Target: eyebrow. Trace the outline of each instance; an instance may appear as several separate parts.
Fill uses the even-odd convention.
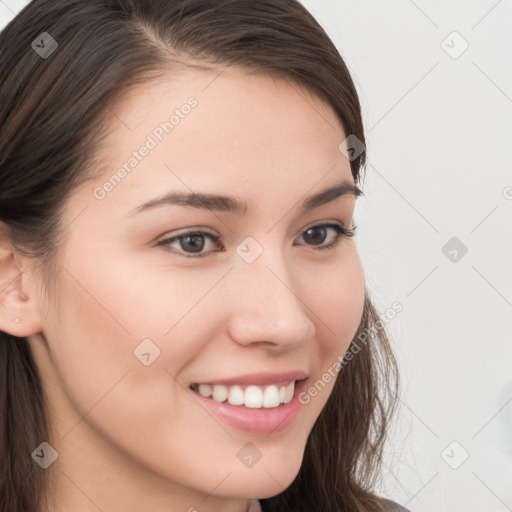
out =
[[[245,202],[233,197],[203,193],[191,193],[171,192],[136,207],[129,212],[130,215],[140,212],[150,210],[159,207],[173,205],[178,205],[214,211],[230,213],[241,216],[245,214],[247,210],[247,205]],[[348,194],[354,195],[356,197],[363,195],[363,191],[356,185],[350,181],[345,179],[341,179],[332,186],[324,190],[307,197],[303,202],[301,208],[301,213],[310,210],[331,202],[338,198]]]

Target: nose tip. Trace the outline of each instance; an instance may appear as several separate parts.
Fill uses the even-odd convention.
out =
[[[314,335],[315,326],[310,317],[310,311],[301,298],[288,282],[283,281],[271,267],[265,266],[261,271],[266,277],[248,280],[244,280],[244,293],[240,295],[233,308],[235,312],[231,318],[230,327],[231,337],[240,344],[251,345],[283,350],[300,346]]]

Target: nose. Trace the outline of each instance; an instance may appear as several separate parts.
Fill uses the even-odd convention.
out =
[[[314,336],[315,325],[312,319],[316,316],[307,303],[307,288],[301,285],[301,280],[296,276],[292,276],[281,256],[273,257],[267,249],[256,261],[248,264],[240,260],[230,274],[229,284],[230,310],[234,312],[230,317],[228,326],[230,336],[238,343],[244,345],[258,345],[276,351],[281,351],[299,347]]]

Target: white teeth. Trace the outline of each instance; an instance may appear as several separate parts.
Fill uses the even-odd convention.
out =
[[[240,386],[235,386],[234,386],[229,387],[228,403],[232,405],[240,405],[244,404],[244,392]]]
[[[263,400],[263,394],[260,388],[256,386],[248,386],[245,391],[245,406],[251,408],[261,408]]]
[[[294,392],[294,382],[291,382],[286,388],[284,396],[284,403],[288,403],[292,400]]]
[[[263,407],[267,408],[276,407],[280,405],[280,401],[278,388],[272,385],[265,388],[263,395]]]
[[[198,391],[203,397],[211,397],[216,401],[221,403],[227,400],[230,405],[244,405],[249,408],[273,408],[283,404],[289,403],[293,398],[295,387],[295,381],[291,381],[287,386],[281,386],[271,385],[262,387],[253,385],[247,386],[244,392],[240,385],[227,386],[218,384],[211,385],[207,384],[199,384]]]
[[[205,397],[210,397],[212,394],[212,386],[207,384],[200,384],[198,388],[198,390],[201,395]]]
[[[214,385],[213,388],[213,399],[218,402],[224,402],[228,396],[228,389],[226,386],[222,385]]]

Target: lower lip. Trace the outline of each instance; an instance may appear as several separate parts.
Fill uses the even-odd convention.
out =
[[[273,408],[248,408],[242,405],[238,406],[231,405],[227,401],[221,403],[217,402],[211,398],[204,397],[197,392],[190,389],[189,390],[198,401],[209,411],[216,415],[222,420],[238,429],[260,434],[269,434],[281,431],[291,424],[296,418],[302,405],[297,398],[305,385],[306,379],[295,382],[295,389],[293,397],[289,403]]]

